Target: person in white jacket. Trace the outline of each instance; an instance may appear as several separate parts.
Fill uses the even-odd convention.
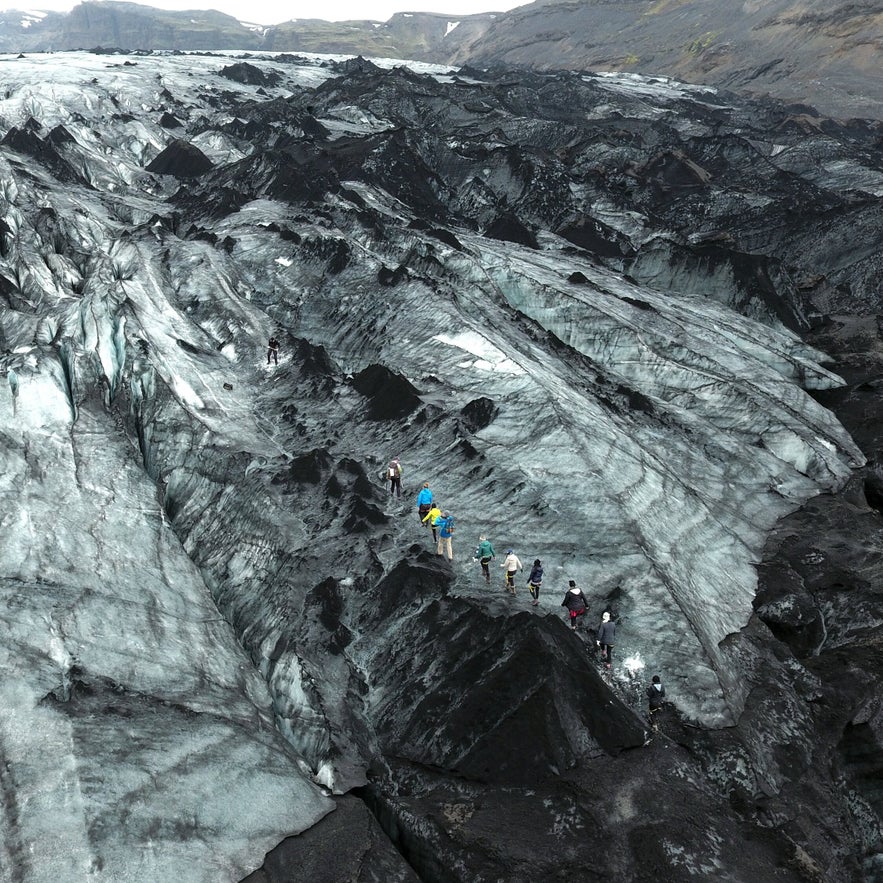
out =
[[[506,568],[506,587],[510,593],[515,594],[515,578],[516,572],[523,569],[522,563],[512,549],[508,549],[505,560],[500,566]]]

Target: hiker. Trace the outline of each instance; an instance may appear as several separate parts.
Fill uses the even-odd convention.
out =
[[[609,612],[604,612],[602,616],[602,622],[597,634],[596,643],[601,649],[601,654],[606,664],[606,668],[610,669],[612,666],[612,655],[615,638],[615,624],[611,619]]]
[[[515,575],[518,570],[523,570],[523,564],[511,548],[507,550],[505,561],[500,566],[506,568],[506,587],[511,594],[515,595]]]
[[[484,535],[480,535],[479,540],[479,545],[476,551],[475,556],[479,561],[487,583],[490,584],[490,578],[489,565],[490,561],[495,559],[495,552],[491,543]]]
[[[268,366],[272,355],[274,362],[278,367],[278,357],[279,343],[275,336],[270,336],[268,341],[267,364]]]
[[[440,508],[435,504],[433,504],[427,514],[423,517],[422,522],[427,524],[431,528],[433,536],[433,543],[437,543],[438,537],[438,522],[442,515]]]
[[[418,495],[417,499],[418,515],[422,521],[432,507],[433,496],[429,486],[428,482],[424,482],[421,490]]]
[[[400,500],[401,496],[401,484],[402,468],[398,457],[394,457],[387,469],[386,474],[387,478],[390,482],[390,495],[395,494]]]
[[[569,612],[571,629],[575,631],[577,628],[577,619],[585,614],[587,609],[587,602],[582,590],[577,587],[574,580],[569,580],[569,588],[562,602],[561,606],[565,606]]]
[[[659,675],[653,675],[651,685],[647,687],[646,694],[648,698],[649,708],[649,718],[651,727],[654,731],[658,730],[658,723],[657,716],[665,701],[665,689],[661,682]]]
[[[454,521],[453,516],[443,511],[437,523],[439,534],[437,549],[437,555],[442,556],[446,548],[449,560],[453,560],[452,545],[452,538],[454,531]]]
[[[539,602],[539,593],[543,575],[543,570],[540,559],[535,559],[528,580],[528,586],[532,599],[533,606],[537,606]]]

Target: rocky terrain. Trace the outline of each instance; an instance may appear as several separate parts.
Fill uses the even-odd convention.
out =
[[[6,89],[0,104],[0,338],[2,342],[4,710],[0,723],[2,874],[11,880],[364,881],[620,880],[849,881],[881,878],[881,513],[879,382],[883,154],[880,127],[638,74],[506,73],[309,60],[285,54],[110,55],[74,53],[3,59]],[[415,514],[415,494],[425,480],[456,519],[453,562],[440,559]],[[497,567],[507,547],[546,566],[540,606],[530,606],[522,573],[510,597]],[[570,578],[585,588],[590,615],[574,635],[559,603]],[[649,732],[642,689],[659,672],[669,692],[658,735]],[[593,636],[605,608],[619,624],[614,669],[601,666]],[[471,556],[481,532],[499,552],[489,587]],[[394,454],[405,464],[404,498],[391,499],[380,475]],[[282,342],[278,366],[265,360],[270,335]]]
[[[694,83],[706,83],[756,94],[769,94],[789,102],[807,103],[836,118],[880,116],[881,91],[879,60],[883,44],[883,7],[873,2],[831,2],[827,0],[762,0],[737,4],[704,0],[612,0],[543,0],[514,9],[490,23],[480,37],[463,46],[449,62],[460,59],[475,64],[500,63],[548,70],[561,68],[628,71],[671,76]]]
[[[689,82],[714,85],[756,95],[772,95],[786,102],[809,104],[832,118],[880,117],[883,94],[879,60],[883,46],[883,10],[878,3],[841,0],[767,0],[738,4],[712,0],[538,0],[507,12],[464,16],[445,15],[442,2],[437,13],[398,13],[385,22],[363,20],[331,23],[315,19],[299,19],[270,26],[246,22],[212,11],[173,12],[115,0],[92,0],[78,5],[69,13],[0,12],[0,50],[14,53],[76,49],[173,50],[228,49],[357,55],[485,67],[619,71],[671,76]]]

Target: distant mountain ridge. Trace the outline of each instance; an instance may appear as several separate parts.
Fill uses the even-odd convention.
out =
[[[883,102],[883,4],[877,0],[750,0],[740,3],[717,0],[542,0],[517,8],[490,23],[482,35],[458,51],[451,61],[497,63],[541,69],[605,69],[650,74],[665,74],[685,81],[767,93],[790,100],[807,101],[832,116],[880,116]]]
[[[98,47],[128,50],[205,50],[230,49],[359,55],[461,65],[529,67],[534,69],[613,70],[666,75],[687,81],[767,94],[787,101],[809,103],[825,114],[843,118],[883,116],[883,76],[879,73],[883,50],[883,5],[877,0],[749,0],[739,5],[722,0],[540,0],[508,12],[458,16],[430,13],[397,13],[385,22],[367,21],[327,22],[316,19],[300,19],[271,26],[254,25],[216,11],[173,12],[116,0],[96,0],[78,5],[69,13],[0,12],[0,52],[56,51]]]
[[[316,19],[300,19],[270,26],[247,22],[214,10],[167,11],[135,3],[112,0],[95,0],[76,5],[69,13],[47,13],[42,17],[32,12],[9,11],[0,13],[0,52],[63,51],[101,47],[128,50],[208,50],[231,49],[363,55],[443,62],[460,52],[462,43],[476,41],[499,14],[490,13],[468,16],[449,16],[431,13],[398,13],[384,23],[366,20],[341,22],[328,22]]]

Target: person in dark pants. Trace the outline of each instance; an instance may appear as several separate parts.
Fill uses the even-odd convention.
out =
[[[489,565],[490,561],[495,559],[495,552],[491,543],[483,534],[479,537],[480,542],[475,554],[475,557],[479,559],[483,574],[488,584],[490,583],[490,578]]]
[[[398,457],[395,457],[390,463],[387,472],[387,477],[390,482],[390,495],[396,495],[400,500],[401,496],[401,484],[402,468]]]
[[[602,622],[598,631],[596,643],[601,649],[602,656],[608,669],[612,668],[612,653],[615,640],[615,623],[611,620],[609,612],[604,612],[602,616]]]
[[[532,605],[537,606],[539,602],[539,594],[543,576],[543,570],[540,559],[535,559],[528,580],[528,587],[533,600]]]
[[[269,366],[271,357],[273,358],[275,365],[278,365],[278,357],[279,343],[275,336],[271,336],[268,341],[267,364]]]
[[[432,507],[433,499],[432,491],[430,490],[428,482],[424,482],[423,486],[417,498],[418,515],[422,521]]]
[[[438,539],[438,521],[441,517],[442,513],[437,504],[433,503],[431,508],[422,521],[430,527],[433,537],[433,543],[436,544]]]
[[[657,716],[665,701],[665,690],[661,682],[659,675],[654,675],[651,683],[646,690],[649,706],[649,718],[651,727],[654,731],[658,730],[658,721]]]
[[[570,580],[568,589],[561,606],[565,606],[568,610],[570,619],[570,626],[572,630],[577,630],[577,620],[586,613],[587,607],[587,602],[582,590],[577,587],[574,580]]]

